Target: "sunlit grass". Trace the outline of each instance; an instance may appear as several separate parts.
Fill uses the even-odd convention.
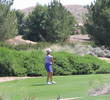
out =
[[[81,98],[77,100],[109,100],[110,96],[110,95],[106,95],[98,96],[95,97],[89,96],[89,91],[93,88],[98,87],[96,86],[103,85],[105,83],[109,83],[110,81],[110,75],[109,74],[105,75],[91,75],[67,76],[55,76],[54,79],[57,83],[58,84],[51,85],[47,85],[46,82],[46,77],[34,78],[22,80],[17,80],[9,82],[0,83],[0,95],[2,95],[5,97],[3,98],[8,98],[8,100],[26,100],[26,98],[31,98],[33,100],[56,100],[57,97],[64,98],[70,98],[77,97],[81,97]]]

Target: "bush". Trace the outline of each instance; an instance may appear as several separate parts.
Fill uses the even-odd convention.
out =
[[[61,52],[57,52],[59,53],[55,53],[53,54],[55,58],[54,57],[55,61],[55,64],[53,68],[54,68],[54,74],[57,75],[57,74],[60,75],[68,75],[72,74],[73,70],[71,69],[74,69],[72,63],[71,64],[68,58],[70,57],[70,54],[69,53]]]
[[[41,75],[45,75],[46,71],[45,73],[43,58],[44,57],[42,52],[38,51],[26,51],[28,52],[24,51],[19,51],[19,52],[14,50],[10,50],[5,48],[0,48],[0,75],[3,76],[22,76],[26,75],[33,76],[34,74],[34,76],[38,75],[36,76]]]
[[[44,55],[42,51],[30,51],[32,52],[27,52],[25,53],[23,58],[24,64],[24,68],[28,69],[27,70],[27,75],[32,76],[39,76],[47,74],[46,73],[44,67]],[[22,53],[24,53],[23,51]]]
[[[62,75],[77,74],[84,74],[99,73],[109,73],[110,71],[110,64],[104,61],[100,60],[95,57],[89,55],[83,56],[78,56],[74,54],[70,53],[62,52],[58,52],[60,53],[54,53],[55,61],[55,65],[60,66],[58,67],[55,66],[54,68],[55,72],[54,74],[57,75],[57,74]]]
[[[18,75],[16,76],[26,75],[26,70],[27,69],[23,68],[23,66],[22,60],[19,53],[16,52],[18,51],[11,50],[4,48],[0,48],[0,75],[5,76],[3,75],[8,76]]]
[[[35,50],[31,51],[20,51],[12,50],[5,48],[0,48],[0,76],[42,76],[46,75],[46,71],[44,65],[44,58],[45,56],[43,52],[38,50],[36,52]],[[54,62],[55,61],[53,65],[54,73],[54,75],[67,75],[80,74],[84,74],[101,73],[109,73],[110,71],[110,64],[104,61],[100,60],[95,57],[89,55],[83,56],[79,56],[72,53],[62,52],[54,52],[53,54],[54,58]]]

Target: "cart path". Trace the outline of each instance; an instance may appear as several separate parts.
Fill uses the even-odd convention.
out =
[[[0,77],[0,82],[3,82],[15,80],[25,79],[30,78],[36,78],[34,77]]]

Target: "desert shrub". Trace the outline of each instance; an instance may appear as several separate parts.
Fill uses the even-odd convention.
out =
[[[36,44],[22,44],[14,45],[4,42],[0,42],[0,47],[3,47],[15,50],[31,50],[29,49],[33,50],[31,49],[37,49],[38,50],[39,49],[40,50],[50,46],[51,44],[52,46],[52,43],[44,42],[39,42]]]
[[[44,42],[40,42],[36,44],[24,44],[16,45],[12,48],[14,49],[17,50],[23,50],[36,49],[38,50],[39,48],[39,50],[42,49],[43,49],[51,45],[51,43]]]

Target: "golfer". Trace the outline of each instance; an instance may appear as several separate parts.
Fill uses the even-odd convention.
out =
[[[47,84],[51,85],[49,84],[54,84],[57,83],[52,80],[53,72],[52,66],[53,62],[53,56],[51,56],[51,54],[52,50],[50,48],[46,50],[47,54],[45,58],[45,66],[47,73]]]

